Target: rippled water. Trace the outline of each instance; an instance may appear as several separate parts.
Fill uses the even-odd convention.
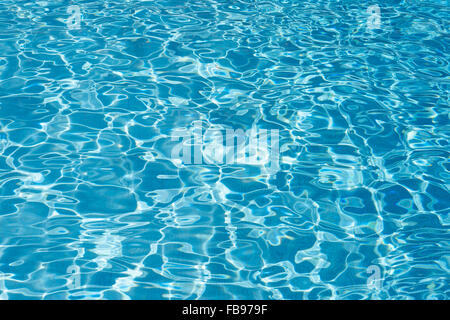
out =
[[[449,1],[296,1],[290,0],[106,1],[35,1],[1,0],[0,9],[0,298],[9,299],[390,299],[448,299],[450,255],[449,244],[449,131]],[[200,128],[279,130],[278,170],[268,171],[265,163],[181,163],[172,157],[174,129],[194,130],[195,124]],[[375,4],[380,10],[379,21],[376,11],[367,9]],[[207,149],[214,156],[220,143]]]

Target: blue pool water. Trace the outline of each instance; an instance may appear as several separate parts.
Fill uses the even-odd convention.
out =
[[[151,1],[123,0],[37,1],[0,0],[0,299],[448,299],[450,263],[449,60],[449,1],[432,0],[335,1],[253,0],[184,0]],[[255,163],[219,161],[215,158],[225,146],[204,133],[213,128],[219,131],[256,129],[276,133],[278,146],[268,144],[258,149],[257,154],[275,156]],[[213,161],[187,162],[173,155],[177,142],[172,138],[176,130],[207,135],[199,144],[205,158]],[[188,140],[188,146],[199,146],[198,142]]]

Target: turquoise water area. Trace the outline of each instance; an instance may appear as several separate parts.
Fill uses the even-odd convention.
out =
[[[124,0],[37,1],[1,0],[0,9],[0,299],[448,299],[450,263],[449,210],[450,206],[449,39],[449,1],[403,1],[185,0],[150,1]],[[258,149],[258,155],[274,154],[272,171],[267,161],[248,163],[244,161],[187,163],[173,157],[175,130],[208,132],[212,127],[219,130],[278,130],[279,151],[270,145]],[[206,139],[195,144],[210,158],[217,155],[223,144]]]

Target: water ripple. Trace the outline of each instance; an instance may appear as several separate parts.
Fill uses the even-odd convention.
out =
[[[446,1],[380,1],[381,21],[378,28],[369,27],[368,1],[171,1],[76,1],[81,14],[79,24],[72,24],[66,1],[4,0],[0,6],[0,241],[0,299],[448,299],[449,287],[449,89],[449,11]],[[176,144],[171,138],[178,128],[194,134],[199,127],[207,131],[234,129],[277,129],[279,133],[279,165],[275,171],[268,169],[267,147],[255,148],[264,161],[228,163],[218,162],[218,150],[225,146],[213,138],[204,141],[202,152],[209,163],[191,164],[177,162],[171,156]],[[377,282],[370,282],[372,271],[379,271]]]

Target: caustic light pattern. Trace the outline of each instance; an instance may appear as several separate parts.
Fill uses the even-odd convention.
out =
[[[123,0],[37,1],[1,0],[0,9],[0,299],[447,299],[449,295],[450,250],[449,221],[449,134],[449,2],[437,0],[330,1],[320,0],[159,0],[151,1]],[[251,139],[247,131],[266,136]],[[227,139],[227,131],[243,133]]]

